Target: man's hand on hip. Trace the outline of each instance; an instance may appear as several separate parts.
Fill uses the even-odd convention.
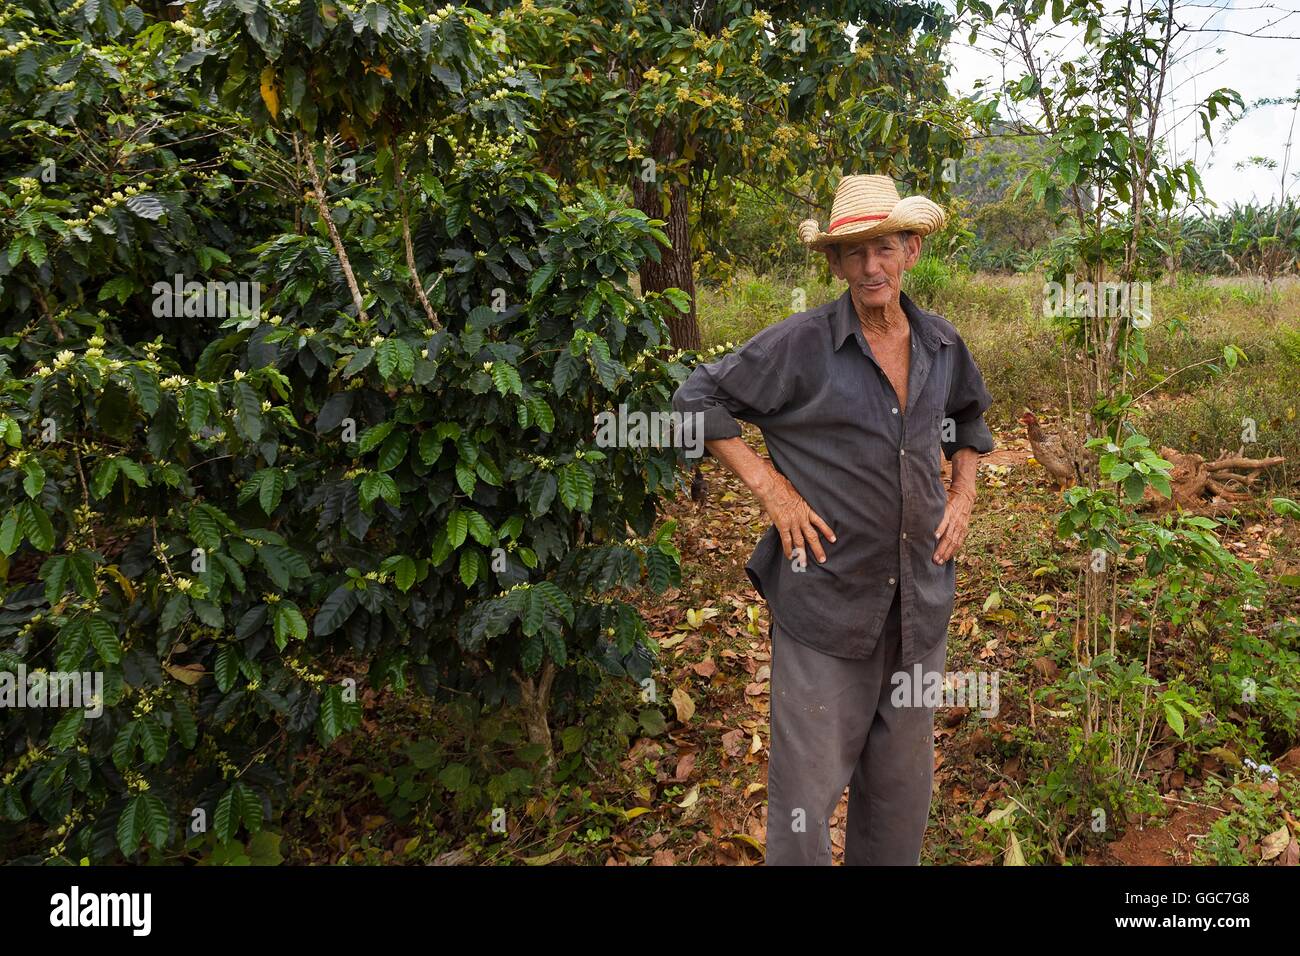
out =
[[[781,537],[786,559],[793,558],[793,548],[810,549],[819,563],[827,559],[817,531],[821,531],[832,544],[836,539],[828,525],[811,509],[789,481],[769,463],[756,454],[740,437],[705,441],[706,449],[742,480],[759,501]]]
[[[773,468],[768,481],[756,492],[769,518],[780,534],[784,553],[787,559],[793,557],[793,548],[799,548],[805,553],[810,550],[819,563],[825,561],[826,557],[818,532],[824,534],[831,543],[835,541],[835,535],[821,517],[816,514],[788,480]]]

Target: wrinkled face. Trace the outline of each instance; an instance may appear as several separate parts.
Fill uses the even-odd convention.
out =
[[[826,253],[832,273],[849,284],[853,301],[859,311],[898,303],[903,272],[915,265],[920,256],[921,238],[914,234],[891,233],[859,242],[837,244],[827,248]]]

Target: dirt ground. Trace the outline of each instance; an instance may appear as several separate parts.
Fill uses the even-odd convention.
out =
[[[739,481],[706,457],[702,467],[708,486],[708,499],[700,506],[687,500],[673,506],[684,563],[682,589],[662,596],[642,607],[669,674],[679,718],[663,737],[639,739],[623,764],[629,771],[649,756],[661,766],[660,784],[678,787],[680,813],[670,827],[658,828],[643,846],[629,833],[608,865],[708,863],[751,865],[762,863],[766,818],[770,653],[766,608],[744,574],[744,565],[766,524],[760,509]],[[981,459],[978,501],[970,535],[958,562],[957,598],[949,644],[949,669],[967,660],[1015,668],[1030,685],[1054,678],[1056,665],[1028,637],[987,607],[989,590],[1019,579],[1033,589],[1038,568],[1059,545],[1052,530],[1060,496],[1034,460],[1022,434],[1000,434],[997,450]],[[1006,804],[1027,775],[1018,758],[1004,759],[998,751],[1018,725],[1047,732],[1049,718],[1027,695],[988,721],[958,711],[937,714],[935,730],[935,790],[923,862],[941,864],[1001,864],[1004,854],[970,839],[970,826]],[[1089,864],[1168,865],[1188,862],[1196,841],[1225,809],[1183,800],[1185,782],[1166,771],[1161,787],[1169,815],[1127,828],[1120,838],[1075,860]],[[847,790],[830,823],[835,862],[842,862]],[[1050,627],[1049,602],[1040,597],[1034,608]],[[761,449],[761,439],[747,428],[746,439]]]

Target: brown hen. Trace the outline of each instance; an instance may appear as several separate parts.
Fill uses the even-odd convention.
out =
[[[1034,457],[1057,483],[1058,487],[1063,488],[1082,482],[1091,471],[1088,457],[1072,437],[1049,436],[1043,430],[1035,414],[1027,410],[1019,420],[1027,426],[1028,437]]]

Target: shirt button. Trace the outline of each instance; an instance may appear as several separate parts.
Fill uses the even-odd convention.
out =
[[[908,533],[904,532],[902,534],[902,539],[906,540],[907,538],[907,534]]]
[[[900,449],[900,456],[905,456],[905,449]]]
[[[893,586],[896,582],[895,578],[891,577],[889,579],[889,584]]]
[[[891,410],[893,414],[898,414],[898,409],[895,407],[891,409]]]

